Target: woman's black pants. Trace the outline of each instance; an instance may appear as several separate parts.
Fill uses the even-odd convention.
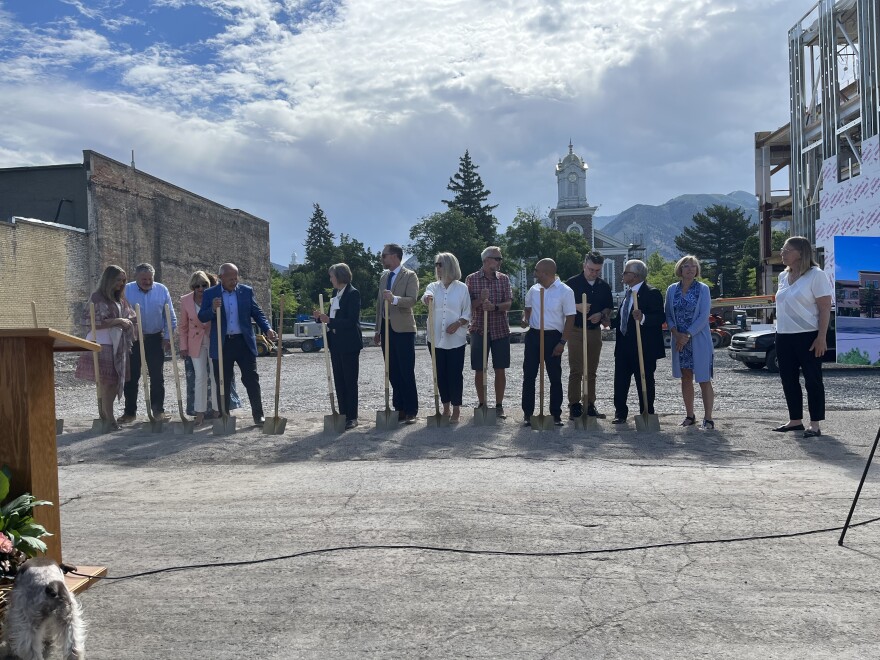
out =
[[[803,394],[800,382],[800,374],[803,373],[807,396],[808,407],[811,421],[816,422],[825,420],[825,394],[822,376],[821,360],[809,348],[818,335],[817,331],[786,334],[776,333],[776,347],[780,376],[789,413],[789,419],[798,420],[803,418]]]

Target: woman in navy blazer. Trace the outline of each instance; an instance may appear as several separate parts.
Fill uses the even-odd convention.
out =
[[[340,410],[346,417],[346,430],[354,428],[358,425],[358,395],[359,355],[363,345],[360,324],[361,297],[359,291],[351,285],[352,274],[348,265],[344,263],[332,265],[328,272],[334,291],[328,315],[321,310],[315,310],[315,319],[328,325],[327,334],[336,393]]]

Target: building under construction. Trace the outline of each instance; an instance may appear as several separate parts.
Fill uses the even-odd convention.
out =
[[[880,236],[880,107],[878,39],[880,35],[880,0],[820,0],[789,30],[790,100],[790,123],[772,132],[755,133],[756,185],[760,216],[760,243],[762,266],[758,278],[758,293],[775,292],[775,276],[782,268],[778,253],[771,250],[771,230],[776,229],[808,237],[819,250],[827,272],[833,277],[834,269],[833,241],[835,236]]]

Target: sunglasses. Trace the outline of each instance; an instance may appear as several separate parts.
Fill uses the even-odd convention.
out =
[[[200,289],[204,289],[209,287],[209,284],[205,283],[201,283],[203,284],[196,284],[191,287],[193,290]]]

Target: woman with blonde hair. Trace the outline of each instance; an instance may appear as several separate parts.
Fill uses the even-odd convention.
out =
[[[89,302],[95,305],[95,323],[97,336],[92,336],[90,306],[84,309],[80,323],[86,330],[88,339],[100,344],[102,349],[98,354],[98,364],[102,403],[104,410],[100,411],[102,418],[112,422],[115,429],[120,428],[114,417],[114,399],[122,397],[124,384],[130,377],[130,354],[134,339],[135,328],[132,320],[136,314],[125,298],[126,272],[119,266],[109,265],[104,270],[97,289],[91,296]],[[91,353],[84,353],[79,359],[75,374],[77,378],[95,381],[94,360]]]
[[[776,347],[780,376],[789,414],[789,422],[772,429],[778,432],[802,431],[805,438],[822,436],[819,424],[825,417],[825,396],[822,378],[821,359],[827,349],[826,334],[829,325],[833,291],[829,279],[814,261],[812,247],[808,239],[798,236],[787,239],[781,251],[781,259],[786,268],[780,275],[776,297],[777,319]],[[810,419],[808,430],[803,425],[803,394],[800,383],[800,372],[804,375]]]
[[[196,425],[200,426],[204,421],[207,408],[209,369],[209,359],[208,354],[212,322],[204,323],[199,320],[197,314],[201,306],[204,291],[211,285],[208,275],[202,269],[191,274],[190,283],[191,292],[180,297],[180,314],[178,330],[179,334],[180,354],[182,358],[192,360],[194,383],[194,400],[193,407]],[[216,387],[211,387],[212,410],[217,410]],[[189,375],[189,368],[185,371]]]
[[[672,340],[672,368],[673,376],[681,379],[681,389],[687,415],[680,426],[693,426],[696,421],[694,409],[694,380],[699,383],[703,400],[704,418],[700,428],[704,430],[715,430],[714,422],[712,418],[714,399],[712,380],[714,368],[714,350],[711,339],[709,319],[711,306],[711,295],[709,287],[697,280],[701,271],[698,259],[691,254],[680,258],[675,267],[675,275],[681,279],[668,287],[665,301],[666,321]]]
[[[463,394],[463,371],[468,327],[471,317],[471,301],[467,285],[460,281],[461,271],[458,260],[452,253],[442,252],[435,256],[435,272],[438,279],[428,285],[422,299],[427,304],[434,300],[433,325],[428,329],[429,351],[432,343],[435,349],[438,386],[444,414],[450,416],[450,424],[458,423]]]

